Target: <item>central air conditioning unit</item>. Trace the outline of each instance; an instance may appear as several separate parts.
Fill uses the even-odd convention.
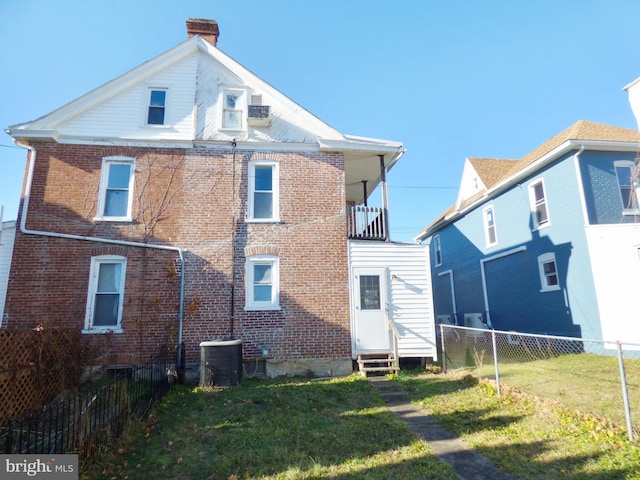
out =
[[[262,95],[251,95],[251,102],[248,108],[248,125],[254,127],[262,127],[269,126],[271,121],[270,110],[270,106],[262,105]]]

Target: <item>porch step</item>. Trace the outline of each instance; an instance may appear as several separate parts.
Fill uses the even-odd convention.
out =
[[[400,370],[396,360],[391,352],[378,352],[380,353],[358,354],[357,359],[360,374],[366,378],[369,373],[396,373]]]

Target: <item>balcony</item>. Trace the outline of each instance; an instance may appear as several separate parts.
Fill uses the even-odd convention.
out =
[[[359,206],[352,206],[348,208],[348,238],[350,239],[388,241],[388,234],[386,224],[385,208],[381,207],[370,207],[361,205]]]

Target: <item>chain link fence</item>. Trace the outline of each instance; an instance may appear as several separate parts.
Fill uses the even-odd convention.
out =
[[[475,376],[495,380],[497,391],[501,395],[501,386],[509,386],[544,399],[555,401],[568,408],[577,409],[606,418],[626,428],[630,440],[637,436],[640,428],[640,344],[612,342],[579,338],[540,335],[464,327],[441,324],[439,329],[444,371],[464,369],[471,370]]]

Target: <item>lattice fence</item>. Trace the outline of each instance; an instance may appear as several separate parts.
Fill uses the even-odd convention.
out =
[[[0,330],[0,427],[6,425],[9,417],[19,417],[34,409],[51,401],[62,391],[77,384],[81,369],[80,346],[80,332],[76,330],[57,328],[38,328],[31,330]]]

